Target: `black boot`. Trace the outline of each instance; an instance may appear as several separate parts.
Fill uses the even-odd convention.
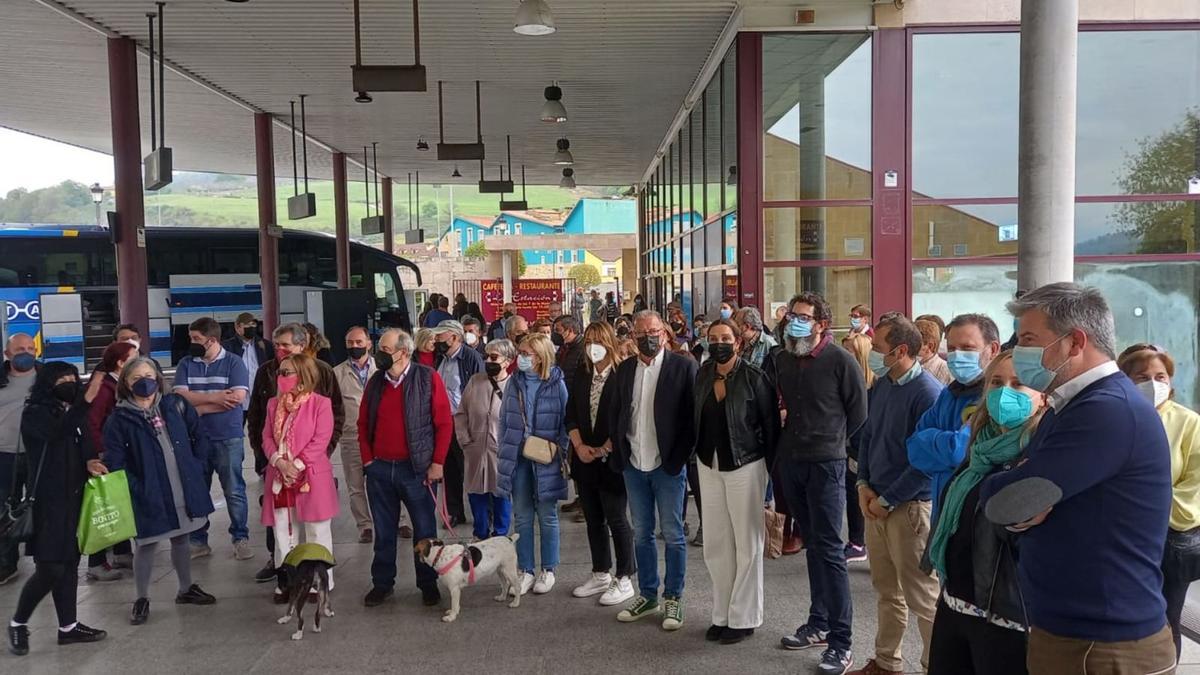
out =
[[[58,645],[64,645],[82,643],[98,642],[106,638],[107,634],[106,631],[92,628],[80,623],[76,623],[75,627],[68,631],[58,630]]]
[[[9,647],[12,653],[19,656],[27,654],[29,650],[28,641],[29,632],[28,627],[24,625],[18,626],[9,625],[8,629]]]

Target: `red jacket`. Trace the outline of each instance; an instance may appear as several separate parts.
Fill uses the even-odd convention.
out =
[[[110,374],[97,371],[92,376],[103,378],[100,388],[88,411],[87,427],[97,453],[102,457],[104,452],[103,439],[103,427],[116,405],[116,397],[117,382]]]

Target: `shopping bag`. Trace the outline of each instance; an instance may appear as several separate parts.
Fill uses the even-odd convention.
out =
[[[784,527],[787,516],[768,508],[764,510],[764,515],[766,527],[766,536],[764,540],[764,556],[768,559],[781,558],[784,538]]]
[[[79,550],[86,555],[92,554],[133,538],[137,535],[128,483],[126,473],[122,470],[99,476],[91,477],[85,485],[77,535]]]

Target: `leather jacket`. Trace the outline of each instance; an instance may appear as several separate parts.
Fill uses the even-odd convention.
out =
[[[778,399],[770,380],[762,370],[740,357],[725,378],[726,393],[724,405],[732,455],[735,467],[740,467],[761,459],[766,459],[768,468],[773,466],[781,427]],[[716,362],[710,358],[698,371],[694,394],[695,408],[695,435],[699,444],[702,424],[702,411],[704,403],[711,394],[716,377]]]

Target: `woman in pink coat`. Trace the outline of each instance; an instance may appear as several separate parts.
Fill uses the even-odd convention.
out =
[[[303,354],[292,354],[280,363],[277,380],[277,395],[268,401],[266,422],[263,432],[263,447],[269,462],[265,477],[262,523],[274,528],[277,560],[282,561],[301,540],[301,528],[304,533],[304,541],[318,543],[333,552],[331,521],[339,509],[332,465],[326,453],[333,430],[334,421],[330,399],[313,391],[320,378],[314,358]],[[284,584],[276,588],[276,595],[285,595]],[[330,589],[334,581],[330,574]]]

